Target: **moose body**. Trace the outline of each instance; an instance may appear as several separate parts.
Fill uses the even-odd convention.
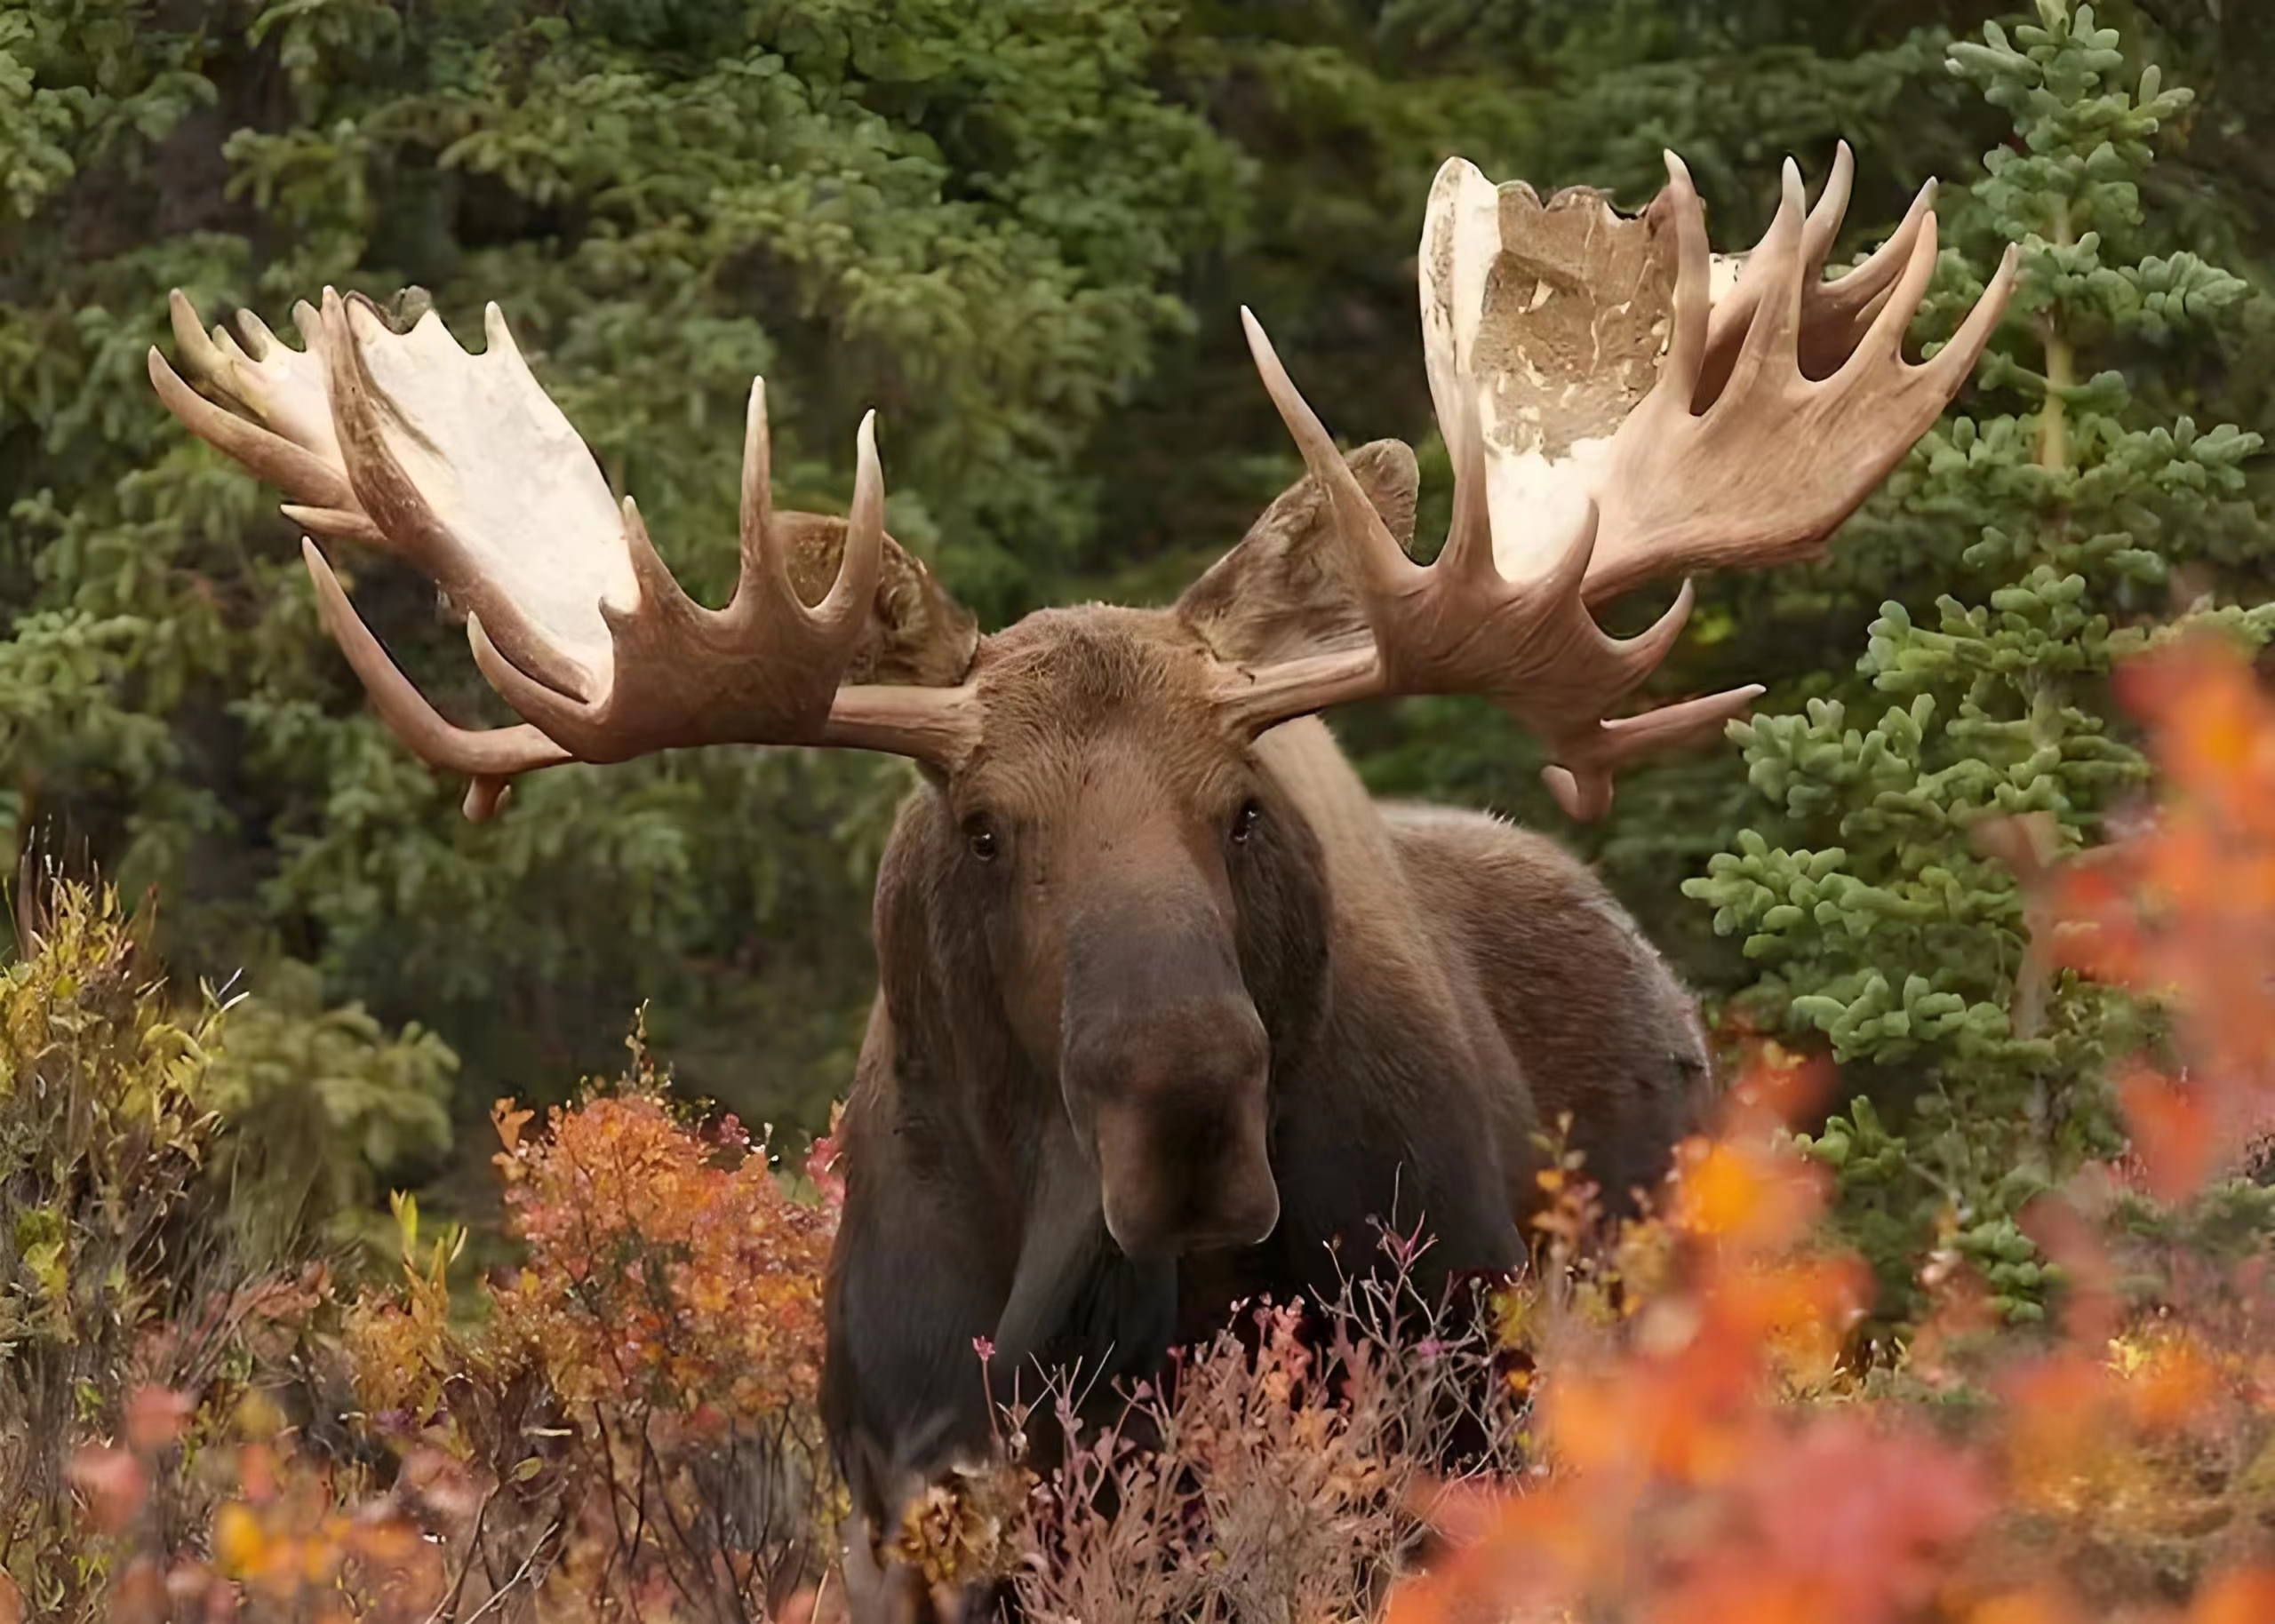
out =
[[[989,1403],[1043,1366],[1078,1361],[1095,1378],[1148,1375],[1169,1344],[1223,1325],[1237,1295],[1333,1295],[1342,1274],[1373,1263],[1381,1223],[1427,1233],[1427,1274],[1512,1269],[1523,1254],[1521,1220],[1538,1204],[1539,1131],[1561,1117],[1612,1200],[1655,1181],[1704,1096],[1706,1046],[1686,991],[1592,874],[1550,840],[1479,813],[1375,802],[1317,720],[1296,720],[1250,743],[1217,736],[1167,696],[1181,662],[1199,667],[1203,635],[1184,613],[1074,609],[980,647],[978,673],[1043,651],[1063,665],[1033,723],[1052,736],[1008,746],[1013,773],[1049,763],[1021,812],[970,810],[947,785],[923,789],[903,808],[882,863],[874,913],[882,983],[843,1125],[847,1201],[828,1284],[825,1408],[858,1510],[872,1530],[890,1527],[906,1494],[991,1441]],[[1119,1109],[1145,1115],[1159,1137],[1121,1148],[1097,1119]]]
[[[1878,252],[1839,277],[1824,276],[1853,174],[1846,147],[1815,210],[1790,162],[1776,220],[1737,265],[1710,254],[1702,204],[1682,164],[1640,218],[1579,189],[1542,198],[1450,159],[1432,190],[1417,264],[1425,364],[1455,479],[1449,534],[1430,564],[1414,559],[1415,458],[1394,441],[1342,455],[1246,312],[1250,354],[1307,472],[1172,608],[1046,609],[988,637],[883,530],[883,482],[870,418],[861,423],[847,517],[774,512],[764,386],[754,380],[745,431],[738,584],[721,609],[690,601],[520,354],[494,306],[483,353],[463,351],[430,311],[405,333],[360,295],[295,308],[307,348],[293,351],[249,316],[209,336],[177,292],[172,329],[195,388],[151,350],[152,384],[190,429],[287,493],[323,617],[388,728],[429,764],[469,776],[468,816],[492,816],[520,773],[694,745],[790,744],[890,752],[924,768],[886,851],[874,917],[881,977],[846,1126],[848,1200],[828,1282],[824,1406],[866,1532],[848,1559],[872,1580],[862,1616],[890,1617],[912,1581],[874,1572],[875,1547],[906,1494],[989,1436],[988,1395],[1039,1360],[1108,1376],[1141,1371],[1247,1292],[1315,1292],[1369,1264],[1381,1222],[1426,1230],[1433,1272],[1510,1268],[1535,1191],[1538,1131],[1561,1118],[1612,1201],[1655,1181],[1701,1101],[1704,1046],[1683,991],[1597,882],[1549,842],[1475,814],[1374,803],[1316,716],[1343,702],[1409,693],[1487,696],[1538,736],[1563,810],[1600,816],[1617,768],[1652,749],[1713,736],[1760,691],[1751,686],[1629,714],[1628,702],[1680,636],[1691,590],[1638,637],[1607,636],[1593,610],[1654,578],[1808,558],[1918,440],[1970,374],[2013,289],[2015,257],[1931,360],[1902,352],[1937,258],[1929,190]],[[365,628],[314,537],[375,548],[419,569],[464,609],[474,660],[523,723],[471,730],[442,718]]]

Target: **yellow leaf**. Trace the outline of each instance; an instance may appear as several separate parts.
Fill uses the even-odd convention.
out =
[[[212,1546],[215,1560],[226,1575],[238,1579],[248,1577],[261,1568],[267,1552],[267,1540],[258,1517],[245,1504],[233,1501],[223,1506],[215,1515]]]

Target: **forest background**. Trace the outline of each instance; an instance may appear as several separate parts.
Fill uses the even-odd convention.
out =
[[[739,408],[754,372],[769,379],[779,501],[834,512],[850,493],[852,425],[879,409],[891,525],[993,628],[1053,601],[1163,601],[1224,549],[1299,468],[1238,340],[1236,309],[1253,305],[1331,423],[1352,442],[1394,434],[1423,451],[1426,536],[1449,483],[1421,370],[1412,255],[1430,176],[1449,153],[1543,187],[1589,182],[1640,206],[1673,147],[1691,163],[1726,247],[1759,235],[1789,152],[1818,186],[1842,137],[1859,163],[1844,253],[1879,243],[1929,174],[1967,185],[2013,122],[1945,65],[1947,47],[2010,8],[1993,0],[1309,0],[1179,6],[1149,1],[283,0],[273,4],[39,0],[0,9],[0,855],[156,892],[159,949],[177,985],[238,997],[218,1065],[239,1167],[290,1223],[379,1234],[382,1190],[416,1186],[442,1211],[491,1211],[491,1102],[565,1099],[581,1075],[614,1070],[635,1007],[682,1090],[790,1131],[819,1131],[845,1087],[874,982],[866,915],[875,857],[910,773],[901,763],[791,751],[712,751],[532,777],[493,824],[459,817],[459,790],[392,744],[318,626],[291,529],[265,492],[188,438],[151,397],[142,367],[177,285],[212,320],[248,308],[283,330],[291,303],[328,283],[430,300],[462,336],[496,299],[543,378],[698,594],[730,579]],[[2127,50],[2198,92],[2163,131],[2140,199],[2161,235],[2224,267],[2215,327],[2156,335],[2146,404],[2207,424],[2269,424],[2275,347],[2275,34],[2233,0],[2103,4]],[[1776,811],[1728,745],[1633,770],[1603,824],[1570,826],[1538,786],[1530,744],[1488,705],[1423,700],[1347,713],[1338,729],[1379,792],[1496,808],[1583,850],[1695,983],[1718,999],[1760,984],[1760,967],[1685,888]],[[1869,690],[1857,665],[1887,599],[1928,620],[1974,533],[1899,478],[1815,566],[1704,583],[1693,628],[1658,682],[1670,694],[1761,680],[1766,715]],[[352,558],[358,604],[403,665],[459,719],[503,720],[428,591],[405,569]],[[2245,602],[2260,599],[2272,469],[2245,445],[2220,460],[2196,550]]]

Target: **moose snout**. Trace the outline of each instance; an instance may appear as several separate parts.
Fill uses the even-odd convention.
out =
[[[1279,1221],[1279,1198],[1269,1162],[1266,1134],[1269,1046],[1260,1019],[1246,999],[1207,998],[1130,1010],[1074,1033],[1065,1055],[1069,1100],[1092,1126],[1106,1226],[1122,1252],[1134,1257],[1255,1244],[1267,1237]]]

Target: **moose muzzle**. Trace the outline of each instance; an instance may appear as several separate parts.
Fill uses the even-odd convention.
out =
[[[1082,1100],[1098,1168],[1106,1223],[1117,1246],[1133,1258],[1258,1243],[1270,1234],[1279,1217],[1279,1199],[1268,1158],[1266,1135],[1268,1047],[1262,1023],[1245,996],[1229,995],[1125,1009],[1080,1031],[1066,1054],[1069,1103]]]

